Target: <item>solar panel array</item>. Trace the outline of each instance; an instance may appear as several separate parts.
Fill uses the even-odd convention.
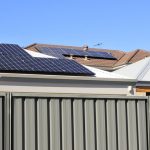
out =
[[[63,48],[58,48],[42,47],[37,47],[38,50],[42,53],[53,56],[59,58],[65,58],[65,56],[72,56],[70,55],[77,57],[86,57],[84,56],[91,58],[109,59],[115,59],[117,58],[113,57],[111,53],[103,52],[99,52],[87,50],[88,51],[80,50],[73,49]]]
[[[65,59],[61,59],[43,58],[38,58],[33,57],[26,52],[20,47],[18,45],[10,44],[0,44],[0,72],[10,72],[29,73],[35,73],[54,74],[75,75],[86,75],[86,76],[90,75],[94,75],[94,73],[90,71],[81,65],[76,62],[72,60]]]
[[[22,48],[15,44],[0,44],[0,55],[8,56],[12,57],[10,56],[17,57],[22,57],[20,58],[29,57],[33,57],[30,55],[22,49]]]

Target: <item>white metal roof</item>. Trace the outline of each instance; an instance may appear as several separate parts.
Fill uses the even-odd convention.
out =
[[[150,57],[146,57],[148,58],[142,59],[142,60],[137,62],[124,67],[113,72],[121,75],[124,75],[131,78],[136,79],[139,81],[150,81]]]
[[[41,53],[28,50],[24,49],[25,51],[33,57],[37,57],[46,58],[57,58],[52,56],[46,55]]]
[[[85,67],[91,71],[95,73],[95,77],[102,78],[110,78],[123,79],[130,79],[128,77],[121,75],[111,72],[106,71],[92,67],[86,66],[84,64],[84,68]]]

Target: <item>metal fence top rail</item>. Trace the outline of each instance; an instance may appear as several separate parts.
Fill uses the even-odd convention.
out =
[[[76,99],[74,98],[81,99],[79,98],[92,99],[111,99],[115,100],[116,99],[125,100],[129,99],[127,100],[146,100],[149,98],[146,96],[129,96],[123,95],[125,96],[119,95],[104,95],[88,94],[69,94],[71,93],[67,94],[55,93],[56,94],[42,93],[12,93],[12,96],[17,97],[21,97],[36,98],[48,98],[46,97],[51,98],[72,98]]]

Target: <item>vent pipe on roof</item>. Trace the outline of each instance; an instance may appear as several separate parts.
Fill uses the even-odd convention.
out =
[[[88,50],[88,45],[83,45],[83,50],[86,51]]]
[[[73,59],[73,55],[71,53],[70,55],[70,59]]]
[[[85,55],[84,60],[88,60],[88,57],[86,56]]]

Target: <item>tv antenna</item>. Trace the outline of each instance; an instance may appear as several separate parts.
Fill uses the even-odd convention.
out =
[[[104,44],[101,42],[94,45],[94,46],[98,47]]]

